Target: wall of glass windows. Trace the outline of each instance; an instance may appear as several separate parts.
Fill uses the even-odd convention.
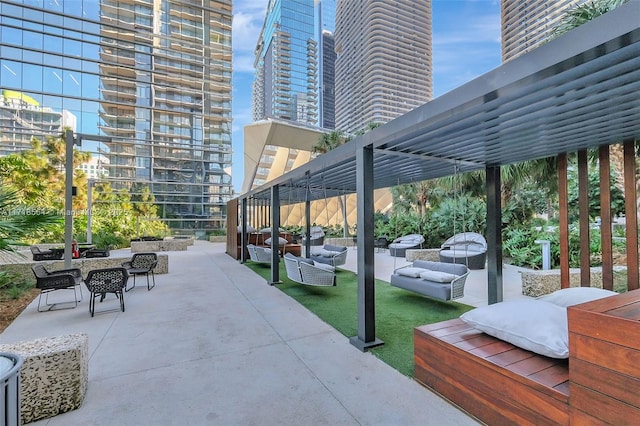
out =
[[[0,1],[0,155],[27,148],[31,139],[61,134],[64,128],[71,128],[74,132],[105,137],[110,142],[88,143],[81,148],[102,154],[109,160],[105,176],[115,188],[129,189],[135,181],[147,184],[154,195],[163,219],[177,232],[202,231],[225,227],[226,203],[232,196],[230,169],[232,158],[231,129],[231,88],[232,54],[231,42],[232,0],[195,2],[174,0],[76,0],[25,0],[20,1]]]

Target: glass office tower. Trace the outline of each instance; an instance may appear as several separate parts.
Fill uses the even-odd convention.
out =
[[[318,42],[314,36],[314,0],[269,0],[266,17],[255,50],[255,74],[252,104],[254,121],[272,118],[303,123],[314,126],[318,124]]]
[[[107,139],[98,145],[86,143],[82,149],[100,151],[108,160],[108,179],[115,188],[129,188],[135,182],[147,184],[154,195],[162,218],[178,232],[225,227],[226,201],[232,196],[231,167],[231,41],[232,1],[196,0],[24,0],[0,2],[0,83],[2,124],[0,138],[4,153],[40,132],[42,137],[67,127],[85,135],[97,135]],[[29,122],[24,116],[37,118]]]

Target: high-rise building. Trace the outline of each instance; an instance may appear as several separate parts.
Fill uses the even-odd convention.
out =
[[[335,17],[335,0],[315,0],[316,6],[315,21],[315,37],[318,42],[319,96],[319,120],[318,125],[325,129],[335,129],[335,59],[336,57],[334,45]]]
[[[537,47],[547,41],[553,29],[560,21],[564,13],[572,7],[585,2],[587,0],[530,0],[526,1],[516,0],[501,0],[502,61],[505,62],[521,55]]]
[[[255,51],[255,75],[252,104],[254,121],[272,118],[302,123],[315,126],[318,124],[318,42],[314,36],[314,0],[269,0],[267,12]]]
[[[335,66],[335,102],[336,128],[349,133],[361,131],[374,123],[385,123],[429,101],[433,92],[432,72],[431,17],[431,1],[400,0],[391,2],[382,0],[337,0],[336,13],[335,48],[337,55]]]
[[[76,131],[76,117],[68,111],[55,111],[50,108],[41,106],[39,102],[28,95],[14,90],[0,90],[0,155],[7,155],[31,148],[31,142],[33,138],[43,141],[50,137],[59,137],[66,127],[72,130]],[[3,71],[10,73],[14,70],[9,68]]]
[[[103,138],[100,151],[108,160],[108,180],[115,188],[128,188],[135,182],[147,184],[154,195],[162,217],[170,227],[183,230],[225,227],[226,201],[232,197],[231,166],[231,77],[232,57],[231,38],[232,0],[89,0],[44,2],[23,0],[14,2],[0,2],[0,91],[22,94],[20,105],[23,110],[53,111],[62,117],[68,115],[77,117],[75,130],[84,135],[97,135]],[[14,126],[12,138],[20,139],[35,130],[24,125]],[[3,146],[8,133],[4,126],[0,129]],[[82,149],[92,149],[85,141]]]

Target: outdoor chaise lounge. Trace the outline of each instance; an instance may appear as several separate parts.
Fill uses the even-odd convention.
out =
[[[424,236],[417,234],[412,234],[397,238],[388,246],[390,251],[390,255],[396,257],[404,257],[407,249],[420,248],[424,240]]]
[[[469,232],[459,233],[448,239],[442,244],[439,256],[441,262],[466,264],[469,269],[484,269],[486,260],[487,244],[485,239],[481,234]]]
[[[334,267],[346,264],[347,253],[347,249],[348,250],[346,246],[339,246],[326,244],[321,248],[316,248],[311,250],[310,257],[313,261],[321,263],[328,264]]]

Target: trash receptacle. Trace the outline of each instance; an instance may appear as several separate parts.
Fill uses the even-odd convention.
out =
[[[21,356],[14,354],[0,352],[0,403],[3,409],[0,418],[0,426],[17,426],[21,424],[20,397],[20,371],[23,361]]]

